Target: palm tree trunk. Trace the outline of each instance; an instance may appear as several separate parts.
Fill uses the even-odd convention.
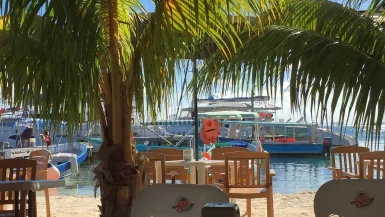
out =
[[[109,33],[109,58],[111,62],[110,71],[108,74],[106,68],[102,69],[103,77],[103,81],[99,85],[103,87],[102,93],[102,97],[106,98],[103,112],[103,106],[99,106],[101,118],[102,126],[105,126],[103,137],[103,144],[99,151],[99,155],[101,162],[94,170],[97,179],[96,188],[100,187],[102,205],[100,207],[101,217],[129,217],[132,200],[136,193],[137,189],[142,187],[142,179],[143,172],[147,159],[142,155],[138,153],[133,145],[133,138],[131,132],[131,119],[133,95],[131,83],[131,80],[123,81],[123,78],[120,63],[119,43],[118,14],[117,15],[118,0],[108,0],[108,26],[105,25]],[[101,67],[106,67],[106,64],[101,64]]]

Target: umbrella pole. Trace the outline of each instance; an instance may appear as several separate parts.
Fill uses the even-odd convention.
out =
[[[195,154],[195,160],[199,160],[199,147],[198,128],[198,115],[197,90],[197,84],[195,81],[194,86],[194,125],[194,136]],[[196,67],[197,62],[195,58],[193,61],[193,68],[194,78],[197,74],[197,65]],[[196,176],[196,183],[198,183],[198,176]]]

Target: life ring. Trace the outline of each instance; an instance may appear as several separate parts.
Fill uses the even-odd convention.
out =
[[[220,125],[219,124],[218,120],[208,119],[203,119],[202,121],[203,126],[200,132],[200,137],[204,144],[215,144],[220,133],[219,130]]]
[[[204,152],[203,154],[203,158],[204,156],[207,160],[211,160],[211,156],[206,152]]]

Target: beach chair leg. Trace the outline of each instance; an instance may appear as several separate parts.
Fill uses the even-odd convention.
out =
[[[251,199],[247,199],[247,207],[246,205],[247,209],[247,216],[250,217],[252,216],[251,211]]]
[[[270,192],[268,197],[267,198],[267,217],[274,217],[274,211],[273,198],[273,194],[271,189],[270,191],[272,192]]]
[[[47,217],[48,217],[52,216],[50,214],[50,204],[49,193],[49,189],[45,189],[44,192],[45,190],[45,195],[46,211]]]

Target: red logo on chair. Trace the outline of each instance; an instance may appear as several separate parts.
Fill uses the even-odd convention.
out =
[[[178,199],[175,204],[172,208],[177,210],[176,211],[179,213],[184,212],[192,209],[194,205],[194,203],[192,203],[186,198],[182,197]]]
[[[351,204],[355,204],[355,207],[360,209],[361,208],[365,207],[372,204],[374,201],[374,197],[369,197],[368,194],[367,194],[363,192],[359,192],[355,198],[351,203]]]

